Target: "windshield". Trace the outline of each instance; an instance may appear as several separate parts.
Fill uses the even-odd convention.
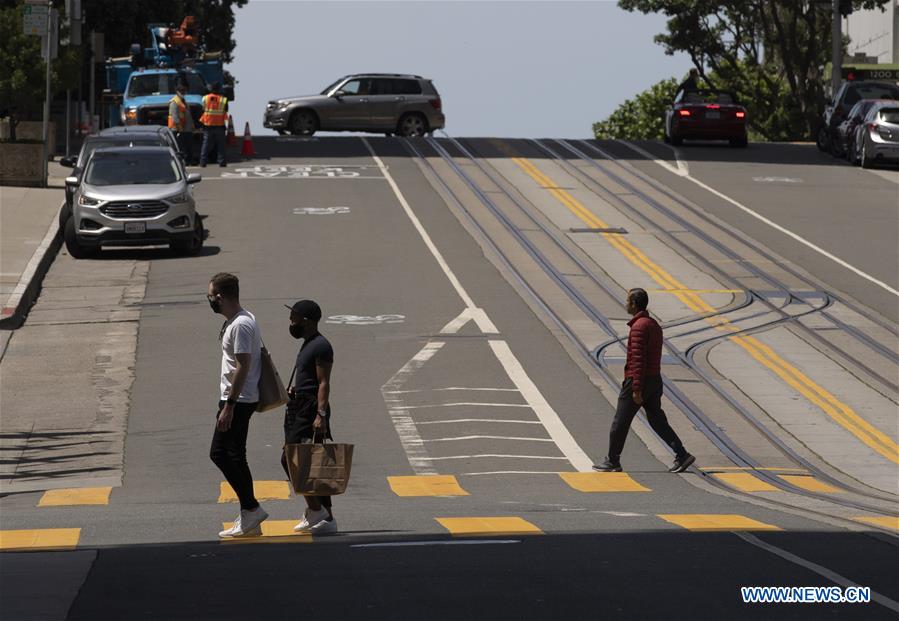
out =
[[[176,86],[179,81],[187,84],[187,94],[202,95],[206,93],[207,89],[203,79],[196,73],[160,73],[153,74],[136,75],[132,77],[128,87],[128,97],[139,97],[153,95],[174,95]]]
[[[169,184],[177,182],[182,179],[181,171],[175,160],[167,154],[144,154],[131,155],[117,154],[103,154],[91,159],[87,169],[86,180],[88,184],[100,186],[146,184]]]
[[[345,79],[346,78],[341,78],[331,84],[322,91],[321,91],[320,95],[326,95]]]
[[[894,124],[899,124],[899,108],[882,108],[879,113],[881,120],[887,123]]]
[[[156,134],[145,134],[130,136],[128,140],[91,140],[85,143],[78,161],[78,166],[83,166],[90,158],[94,151],[100,148],[111,147],[138,146],[168,146],[163,136]]]

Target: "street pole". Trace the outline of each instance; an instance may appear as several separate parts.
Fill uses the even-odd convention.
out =
[[[832,11],[833,15],[832,20],[832,90],[835,97],[842,80],[842,41],[840,4],[840,0],[832,0]]]
[[[49,135],[50,100],[51,96],[51,51],[52,43],[51,36],[52,14],[53,7],[52,0],[48,0],[47,22],[46,29],[46,90],[43,114],[43,130],[42,135],[43,139],[42,156],[43,154],[42,173],[42,186],[47,187],[48,181]]]

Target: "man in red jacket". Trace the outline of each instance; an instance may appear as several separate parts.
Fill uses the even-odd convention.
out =
[[[620,457],[631,422],[641,407],[645,409],[650,427],[675,451],[675,463],[668,471],[678,473],[686,471],[695,461],[695,457],[686,451],[680,439],[670,426],[661,405],[663,389],[660,366],[663,343],[662,329],[656,320],[647,313],[648,295],[644,289],[635,288],[628,292],[627,310],[633,317],[629,323],[630,331],[628,338],[625,377],[619,397],[615,416],[610,432],[610,448],[605,462],[592,466],[597,471],[622,472]]]

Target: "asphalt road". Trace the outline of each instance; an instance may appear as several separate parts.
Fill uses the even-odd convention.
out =
[[[631,433],[624,456],[627,474],[642,490],[587,493],[571,486],[556,473],[589,470],[589,461],[603,457],[614,410],[591,376],[467,229],[398,139],[373,138],[365,141],[324,137],[313,140],[256,140],[259,158],[223,169],[207,167],[197,193],[209,239],[200,258],[112,250],[103,256],[151,262],[140,317],[121,486],[112,489],[108,505],[35,508],[41,493],[7,495],[0,503],[4,529],[79,527],[77,551],[7,552],[0,555],[4,619],[210,619],[319,617],[333,619],[751,619],[894,618],[899,610],[899,568],[895,536],[848,529],[823,516],[721,491],[703,482],[701,473],[668,474],[668,458]],[[334,439],[356,445],[351,488],[334,502],[340,533],[330,538],[276,537],[221,543],[215,533],[238,512],[236,504],[219,502],[222,478],[207,457],[217,403],[220,317],[212,314],[205,300],[206,283],[219,270],[239,275],[243,305],[258,317],[266,345],[285,379],[299,343],[289,336],[287,303],[314,298],[324,309],[321,330],[335,346],[332,400]],[[881,177],[853,177],[845,196],[820,184],[838,184],[843,172],[802,162],[789,165],[803,181],[788,200],[793,210],[770,206],[795,230],[896,287],[895,215],[882,204],[897,187]],[[704,206],[844,292],[892,318],[888,297],[815,256],[779,240],[777,234],[697,195]],[[744,176],[771,176],[785,165],[767,151],[754,147],[746,154],[765,153],[761,162],[690,161],[690,172],[762,210],[781,191],[767,184],[763,193]],[[868,585],[881,601],[864,604],[744,604],[739,594],[742,586],[829,586]],[[255,415],[247,446],[255,480],[280,482],[281,413]],[[452,474],[468,495],[398,496],[388,477]],[[604,145],[687,197],[695,188],[618,145]],[[703,532],[696,517],[735,516],[756,521],[750,531]],[[291,525],[303,514],[299,499],[263,500],[271,521]],[[478,521],[479,537],[449,532],[452,519],[515,518],[516,524]],[[845,219],[841,205],[855,199],[872,217]],[[826,209],[832,220],[811,217],[814,209]]]

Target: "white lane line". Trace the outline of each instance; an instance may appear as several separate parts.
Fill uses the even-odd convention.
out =
[[[531,425],[541,425],[542,423],[538,421],[520,420],[488,419],[484,418],[464,418],[460,419],[455,419],[421,422],[417,423],[419,426],[424,425],[447,424],[451,424],[473,422],[496,423],[528,424]]]
[[[381,543],[357,544],[350,545],[351,548],[374,548],[397,547],[412,547],[435,546],[466,545],[496,545],[521,543],[521,540],[492,540],[478,539],[476,540],[462,540],[428,541],[398,542]]]
[[[710,186],[687,174],[681,176],[709,192],[730,203],[751,216],[829,259],[848,270],[891,293],[899,297],[899,290],[877,279],[795,233],[760,214]],[[584,143],[604,156],[613,159],[611,155],[585,141]],[[619,141],[639,153],[642,149],[625,141]],[[667,169],[671,170],[670,165],[665,165]]]
[[[666,161],[658,158],[646,150],[636,145],[626,141],[617,139],[614,141],[622,144],[634,151],[642,155],[646,158],[665,168],[674,174],[683,177],[689,177],[689,170],[688,165],[680,160],[679,153],[677,149],[670,145],[665,145],[673,151],[675,159],[676,167]]]
[[[586,472],[592,471],[592,461],[580,447],[559,417],[529,377],[505,341],[499,340],[489,340],[490,346],[503,366],[506,372],[547,430],[550,436],[577,471]]]
[[[609,511],[600,511],[599,513],[609,514],[618,517],[644,517],[648,514],[635,513],[631,512]]]
[[[452,402],[450,403],[414,405],[404,406],[399,407],[398,409],[408,410],[447,407],[461,407],[465,406],[486,407],[505,407],[528,408],[532,407],[528,404],[517,404],[495,403],[463,402]]]
[[[497,454],[476,454],[472,455],[461,455],[438,457],[433,457],[421,458],[430,461],[438,461],[463,459],[482,458],[508,458],[531,459],[560,460],[566,460],[566,457],[551,457],[543,456],[521,455]]]
[[[498,334],[498,330],[483,310],[478,308],[449,266],[444,258],[415,214],[384,163],[376,154],[366,138],[361,138],[368,151],[386,179],[411,222],[451,283],[454,288],[465,304],[471,316],[483,333]]]
[[[553,442],[553,440],[548,438],[513,437],[489,435],[468,435],[470,436],[449,437],[445,438],[427,439],[423,440],[423,442],[444,442],[468,440],[487,439],[522,441],[545,442]]]
[[[419,369],[426,363],[444,346],[445,342],[429,342],[392,377],[381,388],[383,398],[388,408],[389,414],[398,434],[410,465],[417,475],[437,474],[436,470],[426,459],[427,453],[414,421],[404,409],[402,398],[395,396],[398,389]]]
[[[807,569],[843,587],[855,587],[862,586],[829,569],[765,542],[756,536],[746,532],[734,531],[734,534],[748,543],[767,551],[783,559]],[[899,603],[871,589],[871,599],[885,607],[899,613]]]
[[[447,391],[487,391],[510,392],[519,392],[517,388],[477,388],[455,387],[448,387],[446,388],[422,389],[395,391],[393,392],[406,394],[411,393]]]
[[[538,474],[547,474],[558,475],[559,471],[531,471],[509,470],[501,470],[499,471],[473,472],[464,473],[460,476],[476,476],[487,475],[510,474],[525,474],[529,475]]]

